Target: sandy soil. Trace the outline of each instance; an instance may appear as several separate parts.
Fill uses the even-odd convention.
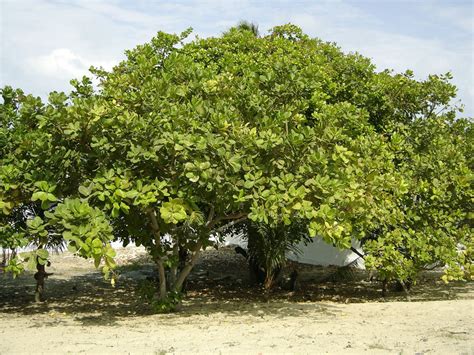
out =
[[[153,269],[140,250],[133,249],[119,252],[119,259],[121,276],[114,290],[89,263],[66,253],[53,257],[53,264],[49,271],[55,273],[47,282],[47,301],[38,305],[32,302],[34,285],[31,276],[27,274],[14,281],[0,276],[0,354],[61,354],[65,353],[124,354],[166,354],[170,353],[209,354],[226,353],[261,354],[289,353],[293,354],[346,353],[395,353],[474,354],[474,288],[472,282],[444,285],[438,281],[438,275],[426,274],[412,292],[410,303],[403,294],[391,292],[387,298],[380,297],[380,284],[367,281],[362,273],[356,272],[349,280],[334,282],[334,268],[303,267],[299,290],[295,292],[277,290],[268,296],[248,285],[245,261],[230,250],[209,251],[204,254],[189,283],[188,297],[178,313],[165,315],[153,315],[148,306],[135,297],[139,281],[153,276]]]

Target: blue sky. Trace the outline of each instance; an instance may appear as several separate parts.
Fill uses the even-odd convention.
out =
[[[452,72],[459,91],[458,97],[465,106],[465,115],[474,117],[473,59],[474,55],[474,0],[415,1],[365,0],[287,1],[245,1],[192,0],[184,1],[121,0],[97,1],[75,0],[0,0],[0,87],[7,84],[44,97],[52,90],[69,90],[69,79],[86,74],[89,65],[101,65],[109,69],[123,58],[123,51],[149,40],[157,31],[180,32],[190,26],[194,28],[194,33],[202,37],[218,35],[242,19],[256,22],[263,33],[273,26],[290,22],[300,26],[307,34],[324,40],[337,42],[345,51],[356,51],[372,59],[379,71],[389,67],[398,72],[411,68],[420,79],[431,73]]]

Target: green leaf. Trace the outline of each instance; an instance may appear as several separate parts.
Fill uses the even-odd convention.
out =
[[[92,191],[88,188],[85,188],[87,187],[81,185],[78,189],[79,193],[80,193],[85,196],[89,196],[91,192]]]
[[[244,188],[249,189],[253,187],[255,183],[253,182],[255,181],[247,181],[249,180],[245,181],[244,186]]]
[[[200,169],[203,170],[209,169],[211,165],[209,162],[202,162],[204,163],[200,163],[199,166]]]
[[[182,221],[183,221],[187,218],[187,214],[184,206],[175,200],[164,203],[160,209],[160,214],[165,223],[170,224],[177,224]]]
[[[128,214],[130,209],[130,207],[126,204],[123,202],[121,202],[120,205],[120,209],[126,214]]]
[[[117,208],[115,207],[113,208],[111,213],[112,217],[117,218],[120,214],[120,208]]]
[[[301,203],[299,202],[297,202],[291,207],[295,210],[300,210],[302,207]]]
[[[36,250],[36,255],[40,258],[45,260],[48,259],[49,255],[49,252],[47,250],[43,249],[40,249]]]
[[[102,242],[100,239],[97,238],[92,240],[92,244],[91,242],[93,248],[102,248],[103,243]]]
[[[53,202],[57,201],[56,195],[55,197],[52,193],[47,193],[47,200]]]
[[[27,269],[32,271],[36,270],[36,266],[37,262],[35,255],[34,256],[33,252],[28,254],[30,255],[27,258]]]
[[[187,174],[186,172],[186,177],[192,182],[196,182],[198,181],[200,177],[197,175],[196,175],[192,172],[188,172]]]
[[[69,243],[68,245],[67,243],[67,248],[69,252],[75,254],[78,250],[75,244]]]
[[[47,192],[39,191],[41,192],[36,192],[32,194],[31,200],[34,201],[40,200],[41,201],[47,201],[48,199],[48,194]]]
[[[107,248],[106,252],[106,256],[110,258],[114,258],[116,256],[116,252],[113,248],[109,247],[110,248]]]
[[[126,195],[127,198],[134,199],[136,196],[137,198],[138,192],[135,190],[131,190],[127,192]]]

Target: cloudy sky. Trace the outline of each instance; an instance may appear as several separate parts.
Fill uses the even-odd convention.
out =
[[[346,51],[356,51],[371,58],[379,70],[390,68],[396,71],[413,70],[418,78],[423,78],[432,73],[452,72],[459,91],[458,96],[465,105],[465,115],[474,117],[473,55],[474,49],[474,2],[470,0],[442,0],[438,1],[422,0],[403,1],[387,0],[329,0],[313,1],[291,0],[241,1],[197,0],[166,1],[152,0],[107,0],[99,1],[77,0],[0,0],[0,86],[8,84],[43,97],[51,90],[69,90],[69,79],[85,74],[90,65],[100,65],[109,68],[122,59],[124,50],[149,40],[157,31],[180,32],[189,27],[193,27],[194,33],[202,37],[218,35],[231,26],[244,19],[258,23],[260,30],[264,33],[273,26],[290,22],[299,25],[307,34],[329,41],[335,41]]]

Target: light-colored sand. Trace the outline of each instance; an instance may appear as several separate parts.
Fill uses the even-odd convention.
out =
[[[0,313],[0,354],[58,354],[62,353],[115,354],[163,354],[167,353],[208,354],[228,353],[262,354],[289,353],[293,354],[390,353],[474,354],[474,300],[372,303],[347,304],[329,303],[280,303],[239,304],[234,311],[232,304],[223,305],[211,304],[201,306],[189,305],[178,314],[104,319],[102,323],[99,315],[92,312],[90,316],[59,313],[50,308],[42,314],[27,315]]]
[[[231,250],[211,251],[203,255],[203,264],[196,267],[211,272],[201,287],[198,278],[179,313],[164,315],[151,315],[150,311],[136,296],[136,279],[144,278],[148,269],[138,262],[144,251],[136,248],[119,250],[118,265],[130,265],[121,269],[122,275],[115,290],[95,271],[90,263],[66,253],[54,256],[51,271],[55,274],[46,282],[47,303],[33,304],[34,281],[30,273],[13,280],[0,276],[0,354],[174,354],[321,354],[359,353],[422,354],[474,354],[474,290],[472,282],[446,285],[433,280],[420,283],[413,289],[412,298],[415,302],[399,302],[404,296],[390,293],[387,302],[376,302],[383,300],[371,284],[327,283],[315,288],[310,282],[302,284],[299,294],[290,297],[281,292],[269,297],[274,300],[266,303],[257,290],[252,293],[246,288],[232,287],[233,283],[225,284],[211,282],[213,277],[220,279],[229,274],[236,279],[247,275],[245,262]],[[331,287],[344,296],[334,298],[330,292]],[[294,300],[302,300],[309,295],[312,302],[299,303]],[[204,290],[210,282],[211,290]],[[361,293],[359,287],[368,289]],[[340,302],[330,302],[333,298]]]

